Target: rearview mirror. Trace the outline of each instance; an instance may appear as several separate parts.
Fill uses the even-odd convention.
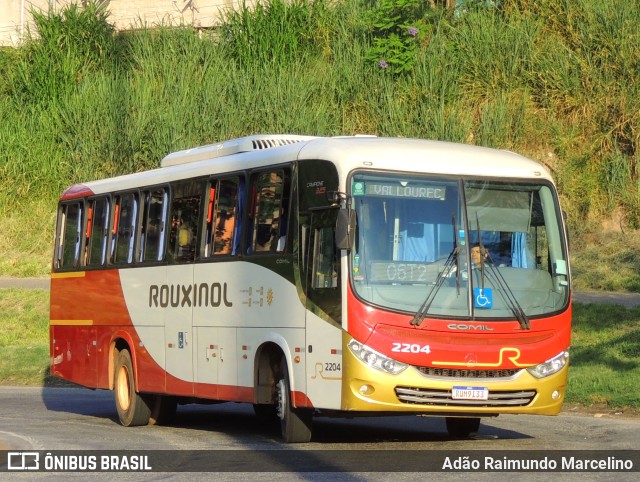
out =
[[[336,222],[335,237],[335,244],[338,249],[346,249],[348,250],[352,248],[355,234],[356,220],[355,211],[349,209],[343,208],[338,211]]]

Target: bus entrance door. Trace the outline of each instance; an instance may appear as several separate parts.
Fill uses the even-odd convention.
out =
[[[307,394],[315,405],[338,410],[341,405],[342,367],[341,292],[339,253],[335,247],[335,227],[337,212],[336,208],[314,212],[311,218],[311,226],[303,226],[306,240],[306,283],[307,303],[306,326],[307,348]]]

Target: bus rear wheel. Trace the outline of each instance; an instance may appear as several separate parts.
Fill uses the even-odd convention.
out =
[[[151,413],[149,406],[141,395],[136,392],[131,356],[128,350],[124,349],[117,354],[115,365],[114,380],[114,387],[115,403],[120,423],[125,426],[134,426],[147,425],[149,421]]]
[[[281,432],[284,442],[289,443],[302,443],[309,442],[311,438],[312,428],[312,411],[308,409],[296,408],[292,407],[291,398],[290,381],[286,364],[283,360],[279,382],[276,387],[277,395],[277,414],[280,421]]]
[[[449,436],[460,439],[468,438],[472,435],[474,435],[478,432],[480,424],[480,418],[468,418],[446,417],[446,426]]]

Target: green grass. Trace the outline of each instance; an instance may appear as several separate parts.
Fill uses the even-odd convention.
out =
[[[48,329],[49,291],[43,290],[1,289],[0,294],[0,384],[9,385],[37,385],[41,384],[49,379],[49,334]]]
[[[571,236],[573,288],[577,290],[594,290],[640,292],[640,231],[626,233],[612,230],[608,231],[604,230],[587,234],[581,233],[583,238],[578,238],[578,232]]]
[[[615,305],[576,304],[574,310],[574,325],[571,352],[571,365],[569,373],[569,388],[567,394],[567,402],[585,405],[601,405],[611,408],[640,408],[640,325],[640,307],[629,309]]]
[[[640,411],[640,392],[637,388],[640,384],[640,307],[629,309],[617,305],[575,304],[574,309],[574,324],[571,351],[571,363],[566,403],[620,410],[626,408]],[[0,385],[38,385],[59,383],[49,377],[48,312],[49,293],[45,290],[0,289]]]

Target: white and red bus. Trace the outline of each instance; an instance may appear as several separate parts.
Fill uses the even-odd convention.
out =
[[[285,442],[310,441],[313,416],[424,414],[446,417],[448,433],[462,437],[478,430],[481,417],[503,414],[558,414],[566,389],[571,323],[570,280],[566,234],[553,180],[540,164],[511,152],[427,140],[356,137],[331,138],[265,134],[168,154],[158,169],[75,185],[64,191],[59,202],[51,285],[50,334],[51,374],[87,387],[114,390],[118,417],[125,426],[166,421],[181,403],[225,401],[252,403],[258,416],[279,418]]]

